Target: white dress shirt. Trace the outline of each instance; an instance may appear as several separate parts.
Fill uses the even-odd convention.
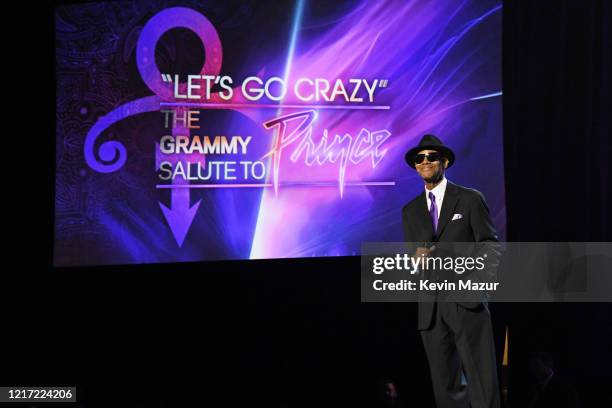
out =
[[[429,193],[432,192],[435,197],[435,200],[437,208],[437,215],[439,220],[443,201],[446,189],[447,183],[447,179],[443,176],[442,181],[435,187],[431,190],[429,190],[425,186],[425,191],[427,203],[427,212],[431,207],[431,201],[429,197]]]

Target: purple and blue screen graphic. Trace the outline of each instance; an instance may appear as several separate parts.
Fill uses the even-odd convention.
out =
[[[502,2],[485,0],[463,1],[328,1],[298,0],[294,2],[136,1],[60,5],[55,10],[57,100],[56,125],[55,265],[62,266],[359,255],[362,242],[402,241],[401,208],[424,188],[416,172],[404,163],[404,155],[426,132],[437,135],[456,152],[457,160],[447,174],[449,180],[483,191],[500,236],[505,237],[505,209],[502,138],[501,39]]]

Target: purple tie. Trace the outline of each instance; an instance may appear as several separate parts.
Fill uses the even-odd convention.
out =
[[[429,192],[429,197],[431,201],[431,205],[429,211],[430,216],[432,223],[434,234],[437,230],[438,222],[438,216],[437,207],[435,199],[435,195],[431,192]]]

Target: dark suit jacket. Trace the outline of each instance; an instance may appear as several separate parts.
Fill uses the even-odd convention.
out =
[[[447,181],[447,185],[438,222],[438,229],[434,232],[430,218],[424,191],[403,207],[402,213],[404,236],[407,243],[437,242],[498,242],[498,237],[491,219],[490,214],[483,195],[478,190],[463,187]],[[419,302],[419,309],[418,330],[425,330],[429,328],[432,322],[434,302]],[[486,274],[492,273],[491,268],[496,268],[500,252],[492,251],[490,246],[484,246],[480,249],[475,245],[473,256],[480,256],[479,251],[487,252],[489,261]],[[465,307],[471,308],[482,307],[482,302],[456,302]],[[461,214],[462,218],[452,221],[453,214]]]

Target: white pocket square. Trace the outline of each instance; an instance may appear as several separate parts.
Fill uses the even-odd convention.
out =
[[[463,215],[458,213],[455,213],[452,218],[452,221],[460,219],[464,218],[463,217]]]

